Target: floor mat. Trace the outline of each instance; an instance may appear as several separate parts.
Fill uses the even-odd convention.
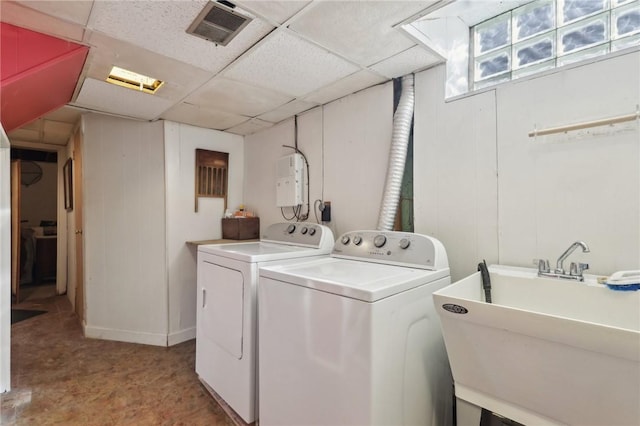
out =
[[[11,309],[11,324],[13,324],[33,317],[42,314],[46,313],[48,311],[36,310],[14,309]]]

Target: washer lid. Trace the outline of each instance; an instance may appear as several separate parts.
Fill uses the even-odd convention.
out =
[[[330,248],[315,248],[264,242],[248,242],[246,243],[216,244],[210,245],[202,245],[198,247],[198,251],[232,259],[248,262],[258,262],[302,257],[315,256],[330,253]]]
[[[296,285],[368,302],[373,302],[449,276],[449,268],[433,271],[361,261],[336,258],[332,257],[324,257],[292,263],[261,267],[259,271],[260,277],[268,278]]]

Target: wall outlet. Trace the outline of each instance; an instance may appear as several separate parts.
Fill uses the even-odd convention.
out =
[[[327,201],[325,201],[321,210],[321,218],[322,222],[330,222],[331,220],[331,202]]]

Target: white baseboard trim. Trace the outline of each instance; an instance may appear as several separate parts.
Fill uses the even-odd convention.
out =
[[[143,344],[167,347],[167,335],[159,333],[149,333],[111,329],[85,325],[84,328],[85,337],[92,338],[125,342]]]
[[[190,328],[171,333],[168,336],[167,342],[167,346],[172,346],[186,341],[191,340],[196,338],[196,330],[195,326]]]

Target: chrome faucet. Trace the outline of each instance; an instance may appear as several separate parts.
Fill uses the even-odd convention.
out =
[[[581,263],[577,264],[574,262],[571,263],[569,273],[567,274],[564,269],[563,264],[564,260],[575,251],[578,247],[582,248],[583,253],[588,253],[590,250],[587,244],[582,241],[576,241],[558,258],[555,270],[551,271],[548,260],[541,259],[537,261],[538,265],[538,276],[542,276],[575,280],[580,281],[584,281],[583,275],[583,271],[589,269],[589,265],[585,263]]]
[[[583,253],[589,253],[590,250],[587,244],[582,241],[576,241],[558,258],[556,266],[555,273],[560,274],[564,274],[565,272],[563,268],[563,262],[573,251],[579,247],[583,247],[582,248]]]

